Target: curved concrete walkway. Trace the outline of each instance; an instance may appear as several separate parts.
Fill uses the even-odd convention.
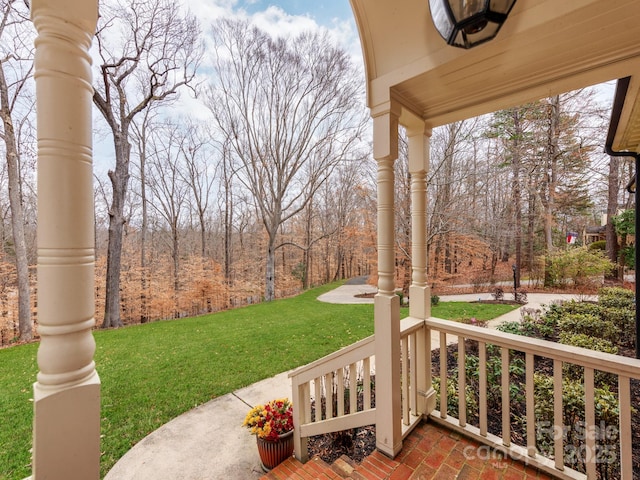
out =
[[[261,469],[254,437],[241,425],[250,407],[275,398],[291,397],[291,383],[287,371],[274,377],[212,400],[172,420],[147,436],[124,455],[106,476],[105,480],[242,480],[259,479],[264,473]],[[335,303],[373,303],[373,298],[358,298],[353,295],[376,292],[376,287],[356,282],[340,287],[317,298],[321,301]],[[576,297],[571,295],[553,294],[529,294],[527,308],[538,308],[555,300],[568,300]],[[481,299],[491,299],[490,294],[466,294],[460,295],[441,296],[439,301],[471,301]],[[493,324],[521,318],[517,309],[491,322]]]

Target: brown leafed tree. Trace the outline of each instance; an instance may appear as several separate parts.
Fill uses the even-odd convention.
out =
[[[202,54],[199,27],[194,15],[184,13],[179,3],[168,0],[139,0],[131,2],[102,3],[96,37],[100,60],[95,85],[94,102],[112,131],[115,151],[115,169],[108,171],[112,189],[112,196],[109,211],[109,234],[107,260],[105,311],[102,327],[116,327],[122,325],[120,306],[120,278],[123,228],[125,222],[124,207],[130,175],[129,171],[131,151],[130,127],[134,118],[153,104],[165,104],[175,98],[179,88],[191,85]]]
[[[223,20],[213,26],[216,46],[216,81],[211,85],[208,102],[216,123],[238,166],[238,180],[251,194],[255,209],[268,237],[265,267],[265,300],[275,299],[275,253],[278,248],[277,238],[279,226],[303,210],[336,167],[358,140],[363,124],[363,116],[361,84],[346,52],[333,45],[327,37],[319,34],[305,33],[293,38],[275,38],[243,21]]]
[[[0,136],[4,144],[5,150],[11,220],[12,235],[14,247],[18,287],[18,311],[20,339],[24,341],[32,340],[33,328],[31,314],[30,287],[27,249],[25,235],[25,218],[23,204],[19,137],[18,132],[20,125],[32,108],[33,101],[28,99],[23,102],[27,90],[25,87],[32,74],[33,66],[33,50],[32,43],[34,35],[28,9],[24,3],[15,0],[3,1],[0,22],[0,116],[2,120],[2,128]]]

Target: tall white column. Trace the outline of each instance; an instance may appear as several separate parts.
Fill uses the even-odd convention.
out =
[[[378,165],[377,175],[378,225],[378,292],[374,300],[375,344],[376,352],[376,448],[386,455],[393,457],[402,449],[400,362],[400,325],[399,298],[395,293],[395,239],[394,216],[394,173],[393,166],[398,154],[398,120],[399,112],[389,109],[376,115],[373,120],[374,144],[374,156]]]
[[[412,282],[410,288],[410,316],[418,318],[428,318],[430,314],[430,291],[427,281],[427,178],[429,167],[429,148],[431,131],[425,128],[423,122],[419,128],[407,128],[409,165],[409,170],[411,181],[411,189],[412,247],[411,251],[412,265]]]
[[[423,319],[429,318],[431,314],[431,300],[430,289],[427,279],[428,254],[427,249],[427,177],[429,167],[429,153],[431,130],[425,127],[424,123],[416,120],[415,125],[407,128],[409,164],[409,170],[411,178],[412,218],[412,283],[410,287],[410,316]],[[432,385],[429,344],[427,336],[431,333],[425,328],[417,339],[417,356],[416,367],[417,391],[421,393],[415,414],[429,414],[435,407],[435,392]]]
[[[80,480],[100,479],[100,383],[93,359],[95,344],[91,331],[94,324],[94,228],[92,174],[92,108],[91,59],[88,53],[97,24],[98,0],[33,0],[31,16],[38,33],[36,40],[35,73],[37,104],[38,175],[38,315],[41,340],[37,356],[39,371],[34,388],[33,479]]]

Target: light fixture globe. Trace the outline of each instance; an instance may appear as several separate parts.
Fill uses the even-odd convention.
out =
[[[436,28],[447,44],[458,47],[468,49],[490,40],[495,37],[517,0],[428,0],[432,19]]]

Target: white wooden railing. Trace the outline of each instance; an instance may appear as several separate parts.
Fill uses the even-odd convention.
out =
[[[402,412],[402,434],[403,440],[424,417],[430,412],[435,404],[434,397],[435,393],[431,385],[428,367],[430,363],[429,348],[430,342],[427,336],[427,330],[423,320],[409,317],[401,320],[401,390]]]
[[[294,449],[296,457],[301,461],[306,462],[308,458],[307,437],[369,425],[375,423],[375,409],[372,403],[371,376],[374,371],[373,361],[374,353],[374,337],[370,336],[358,342],[293,371],[289,375],[292,382],[292,398],[294,406]],[[362,392],[362,405],[358,410],[357,394],[359,387]],[[348,396],[345,395],[345,381],[348,386]]]
[[[557,478],[570,479],[596,479],[596,464],[602,459],[598,454],[594,380],[596,371],[609,373],[617,376],[619,417],[618,422],[620,473],[621,480],[632,480],[631,379],[640,379],[640,361],[634,359],[434,318],[426,320],[408,317],[401,321],[401,382],[402,434],[404,438],[422,418],[427,418],[473,438],[499,452],[535,466]],[[293,391],[296,457],[302,461],[308,460],[307,437],[375,424],[375,342],[372,336],[292,372],[290,376]],[[547,458],[537,451],[534,382],[534,357],[549,358],[553,365],[553,425],[547,427],[553,432],[563,432],[563,364],[579,365],[584,368],[585,428],[586,476],[564,464],[565,445],[560,434],[554,437],[553,454]],[[488,426],[487,383],[487,345],[492,345],[500,351],[501,370],[509,372],[510,357],[519,351],[525,360],[524,384],[526,408],[524,444],[511,441],[512,418],[510,375],[500,375],[502,420],[500,432],[490,432]],[[435,410],[434,391],[431,385],[432,370],[439,373],[443,387],[448,375],[447,344],[457,343],[458,371],[465,372],[466,357],[465,340],[477,341],[479,362],[478,420],[474,426],[469,422],[465,395],[458,395],[458,419],[447,411],[447,388],[440,388],[440,410]],[[431,365],[431,346],[440,350],[440,365]],[[466,392],[466,375],[457,375],[457,392]],[[352,392],[359,392],[360,402]]]
[[[449,321],[431,318],[425,321],[427,328],[434,332],[439,332],[440,363],[439,370],[441,379],[447,378],[447,360],[446,345],[451,336],[457,337],[458,367],[459,372],[465,372],[465,340],[478,341],[479,373],[479,409],[477,426],[468,425],[466,417],[466,398],[464,394],[458,396],[458,419],[448,415],[446,387],[440,389],[440,411],[431,412],[430,418],[453,429],[461,432],[512,457],[533,465],[558,478],[574,479],[579,478],[595,479],[597,462],[609,460],[611,452],[602,455],[599,447],[596,443],[600,426],[596,424],[594,376],[595,371],[613,374],[618,378],[618,396],[619,418],[616,427],[619,438],[619,451],[615,453],[620,461],[620,479],[633,480],[632,470],[631,379],[640,379],[640,362],[634,359],[517,335],[510,334]],[[517,445],[511,442],[511,426],[510,375],[501,375],[501,407],[502,411],[501,430],[499,436],[488,432],[487,379],[487,347],[490,343],[500,349],[501,372],[509,371],[509,360],[511,352],[523,352],[525,359],[526,445]],[[564,464],[565,445],[562,438],[563,426],[563,364],[579,365],[584,368],[585,413],[584,436],[585,443],[581,450],[586,466],[586,475],[578,472]],[[534,385],[534,357],[548,358],[553,362],[553,411],[554,421],[550,428],[555,432],[552,458],[544,457],[536,450],[536,427]],[[465,375],[458,375],[457,392],[466,392]],[[447,385],[442,379],[440,385]]]
[[[295,450],[296,457],[303,462],[308,459],[307,441],[308,437],[371,425],[376,423],[375,394],[375,373],[374,336],[370,336],[354,344],[295,370],[289,374],[292,382],[292,399],[294,404]],[[425,329],[423,320],[407,319],[401,321],[402,379],[402,432],[404,437],[415,427],[427,412],[419,407],[425,396],[424,388],[420,389],[419,373],[423,375],[423,386],[426,381],[426,346],[424,338]],[[420,367],[412,369],[412,364]]]

